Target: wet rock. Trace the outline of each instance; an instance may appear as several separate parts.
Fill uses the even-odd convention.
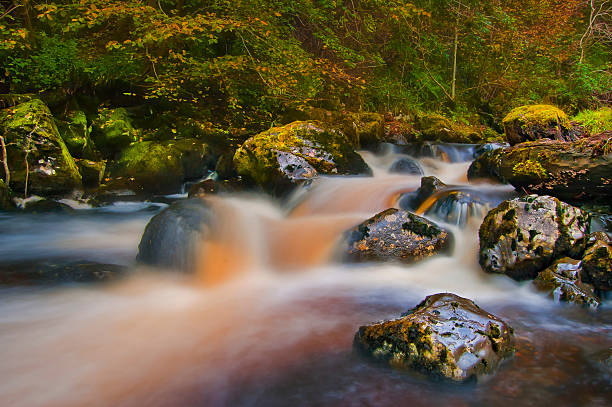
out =
[[[546,140],[523,143],[510,148],[499,149],[485,153],[472,163],[468,171],[468,178],[472,180],[480,178],[496,179],[504,183],[511,183],[517,190],[534,193],[551,195],[570,202],[591,202],[598,199],[607,202],[612,195],[612,144],[612,137],[601,135],[582,139],[574,143]]]
[[[548,293],[551,298],[558,302],[565,302],[577,304],[591,308],[597,308],[600,304],[600,300],[596,295],[592,286],[581,281],[582,269],[581,262],[567,257],[557,261],[551,266],[538,274],[533,283],[538,290]]]
[[[569,119],[563,111],[551,105],[526,105],[512,110],[502,121],[504,128],[507,140],[512,145],[518,144],[527,141],[532,141],[544,138],[565,141],[573,141],[573,137],[571,133],[571,124]]]
[[[24,191],[27,172],[28,184],[28,194],[49,195],[67,193],[81,186],[81,176],[75,163],[60,135],[53,117],[48,107],[41,101],[36,98],[28,102],[0,111],[0,130],[5,136],[8,164],[10,171],[10,187],[15,191]],[[28,165],[24,164],[26,156]]]
[[[74,209],[68,205],[60,202],[49,199],[40,199],[26,202],[22,212],[29,213],[49,213],[56,212],[73,213]]]
[[[90,283],[114,281],[127,274],[127,268],[123,266],[112,264],[107,264],[85,261],[59,261],[27,262],[21,262],[17,264],[0,264],[0,284],[5,285],[47,285],[67,283]]]
[[[404,157],[394,162],[390,167],[389,172],[393,173],[397,173],[411,175],[423,175],[424,171],[418,162],[410,158]]]
[[[472,192],[459,190],[450,190],[441,194],[441,196],[433,202],[431,206],[427,208],[422,208],[425,214],[441,221],[463,227],[466,226],[469,220],[475,217],[481,218],[490,208],[489,203],[482,197],[477,195],[476,191]]]
[[[510,143],[501,143],[497,142],[499,143],[490,143],[484,144],[478,147],[474,150],[474,153],[473,158],[476,159],[485,153],[501,149],[510,147]]]
[[[109,174],[110,180],[106,189],[126,189],[139,192],[165,194],[178,192],[183,182],[188,179],[199,179],[215,166],[216,158],[209,148],[207,144],[195,139],[184,139],[159,142],[147,141],[133,144],[123,151],[116,161],[109,167]]]
[[[92,188],[99,186],[103,179],[106,167],[106,162],[102,161],[101,162],[93,161],[85,159],[76,159],[75,161],[78,168],[82,177],[83,186]]]
[[[220,188],[218,183],[212,179],[208,179],[197,183],[191,186],[188,194],[189,198],[202,197],[209,195],[218,193]]]
[[[97,116],[93,121],[91,135],[95,143],[96,148],[101,151],[105,158],[112,158],[116,154],[127,147],[133,142],[137,140],[137,131],[133,128],[132,120],[128,112],[125,108],[120,108],[112,109],[104,108],[99,111]]]
[[[609,237],[604,233],[601,234],[594,236],[595,240],[585,251],[582,261],[584,271],[583,280],[593,285],[597,290],[608,291],[612,290],[612,246]]]
[[[317,122],[295,122],[285,126],[273,128],[248,139],[237,151],[234,156],[234,164],[239,175],[261,187],[266,191],[278,195],[283,195],[299,184],[307,183],[321,174],[371,174],[370,170],[363,160],[355,151],[344,135],[338,131],[326,128]]]
[[[459,381],[475,378],[495,371],[502,359],[513,354],[513,330],[507,323],[479,308],[473,301],[448,293],[430,295],[421,303],[400,318],[360,327],[354,338],[354,346],[363,352],[387,363],[394,368],[405,370],[415,370],[436,377]]]
[[[139,245],[138,261],[144,264],[164,268],[168,268],[183,271],[193,271],[194,264],[198,250],[198,244],[206,234],[207,227],[213,219],[210,208],[202,199],[194,198],[173,203],[150,220],[145,229]]]
[[[432,222],[406,211],[391,208],[384,211],[367,220],[347,233],[347,258],[352,261],[395,260],[410,263],[421,260],[439,253],[445,253],[450,251],[452,247],[452,235]]]
[[[479,230],[480,244],[479,263],[487,272],[503,273],[517,280],[532,279],[556,259],[567,256],[579,258],[585,249],[588,233],[589,217],[576,208],[549,196],[531,195],[503,202],[487,214]]]
[[[399,205],[401,209],[408,210],[416,210],[429,198],[438,192],[443,190],[448,186],[435,176],[421,177],[421,187],[415,191],[404,194],[399,198]]]
[[[96,159],[95,145],[90,137],[91,128],[88,124],[84,111],[71,111],[65,116],[64,120],[58,120],[57,123],[61,136],[71,155],[75,158],[83,158],[92,160]]]

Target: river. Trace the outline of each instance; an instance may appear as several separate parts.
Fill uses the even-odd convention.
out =
[[[195,274],[152,272],[133,263],[145,224],[164,204],[118,202],[107,207],[77,209],[76,213],[31,215],[0,214],[0,258],[4,263],[59,258],[129,265],[132,271],[126,279],[107,285],[66,285],[55,287],[0,287],[0,405],[5,406],[405,406],[478,406],[488,404],[522,406],[609,406],[612,402],[612,376],[596,369],[591,354],[612,347],[612,301],[607,300],[597,312],[556,303],[534,290],[530,283],[484,273],[477,262],[478,228],[488,208],[513,195],[512,188],[498,185],[469,185],[465,176],[475,148],[442,145],[425,152],[387,147],[376,153],[361,153],[374,171],[374,177],[323,177],[282,202],[257,194],[218,195],[208,199],[218,221],[201,248]],[[353,335],[360,325],[397,316],[416,305],[427,295],[448,291],[471,299],[515,328],[517,352],[492,375],[476,382],[460,385],[432,381],[419,375],[395,371],[357,355],[352,348]],[[389,166],[407,153],[415,154],[426,175],[436,175],[452,187],[419,209],[424,215],[452,230],[456,243],[451,256],[438,256],[411,266],[391,263],[343,264],[338,248],[344,231],[381,211],[396,205],[401,194],[418,188],[421,177],[389,173]],[[466,194],[470,199],[452,199]]]

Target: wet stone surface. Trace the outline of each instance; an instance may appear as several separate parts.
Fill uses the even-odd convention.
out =
[[[539,290],[548,293],[550,297],[556,301],[572,303],[578,304],[590,308],[597,308],[600,304],[600,300],[596,295],[592,286],[581,281],[582,268],[581,261],[568,258],[564,258],[559,260],[545,270],[539,273],[534,282],[535,287]]]
[[[429,296],[420,304],[400,318],[360,327],[354,338],[354,346],[368,355],[388,363],[391,367],[403,370],[415,370],[439,378],[444,378],[456,381],[463,381],[493,372],[497,367],[502,359],[513,353],[513,329],[500,319],[483,310],[470,300],[448,293],[442,293]]]

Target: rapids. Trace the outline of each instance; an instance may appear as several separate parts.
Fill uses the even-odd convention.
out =
[[[209,200],[218,220],[202,247],[195,274],[155,273],[132,264],[132,276],[120,282],[103,286],[74,285],[51,288],[23,287],[0,288],[0,405],[5,406],[196,406],[354,405],[473,406],[491,403],[506,405],[606,406],[612,403],[612,377],[597,370],[589,355],[612,346],[612,304],[608,300],[598,312],[557,304],[532,289],[529,282],[518,283],[504,276],[484,274],[477,263],[478,227],[487,210],[514,193],[506,185],[467,185],[466,172],[474,153],[474,147],[439,145],[425,152],[388,147],[377,153],[361,153],[374,171],[374,177],[325,177],[296,192],[286,203],[251,194],[218,195]],[[448,291],[469,298],[515,327],[518,352],[492,376],[476,383],[457,385],[434,382],[415,374],[396,372],[358,356],[352,350],[353,335],[361,324],[399,316],[430,294]],[[99,209],[78,209],[76,214],[0,215],[0,260],[13,261],[58,257],[130,265],[136,254],[138,242],[148,220],[164,205],[125,203]],[[439,256],[411,266],[390,263],[351,265],[342,264],[337,248],[344,231],[386,208],[397,206],[401,194],[419,188],[420,176],[390,174],[388,168],[407,153],[417,155],[426,175],[435,175],[450,186],[421,210],[425,216],[452,230],[456,238],[453,256]],[[464,200],[447,200],[459,191],[468,194]]]

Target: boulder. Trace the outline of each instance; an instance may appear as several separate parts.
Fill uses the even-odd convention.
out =
[[[351,261],[394,260],[410,263],[421,260],[439,253],[450,252],[453,244],[452,235],[447,231],[430,221],[407,211],[392,208],[384,211],[367,220],[346,233],[347,239],[346,258]]]
[[[532,279],[555,260],[566,256],[579,258],[585,249],[589,226],[589,216],[577,208],[549,196],[531,195],[503,202],[487,214],[479,230],[480,244],[479,261],[484,270],[495,273],[503,273],[517,280]]]
[[[0,210],[9,210],[14,208],[14,205],[12,201],[12,196],[11,192],[8,187],[2,179],[0,179]]]
[[[473,301],[448,293],[442,293],[429,296],[416,307],[399,318],[360,327],[354,338],[354,346],[359,350],[389,364],[393,368],[418,371],[437,378],[445,378],[454,381],[463,381],[493,372],[502,360],[513,353],[513,329],[505,322],[478,307]]]
[[[27,172],[28,184],[28,194],[48,195],[68,193],[81,186],[81,176],[75,163],[60,135],[54,119],[48,107],[41,101],[33,98],[31,101],[0,111],[0,132],[4,133],[10,174],[10,187],[16,191],[24,191]],[[28,166],[25,162],[26,155]]]
[[[125,108],[119,108],[113,109],[103,108],[98,112],[98,116],[92,121],[92,131],[91,135],[95,143],[96,148],[101,151],[105,158],[112,158],[116,154],[127,147],[133,142],[137,140],[137,133],[132,124],[132,120],[128,112]]]
[[[457,121],[453,121],[441,115],[433,113],[425,113],[416,117],[416,125],[419,130],[414,141],[430,141],[469,144],[475,144],[499,141],[504,141],[502,136],[490,129],[484,126],[473,126],[461,123]]]
[[[406,157],[404,157],[394,162],[391,166],[388,172],[410,175],[423,175],[424,171],[420,165],[416,160]]]
[[[612,195],[612,135],[602,135],[582,139],[573,143],[547,140],[523,143],[512,147],[486,152],[473,162],[468,171],[468,178],[472,180],[480,178],[490,178],[511,184],[518,190],[534,193],[551,195],[570,202],[588,202],[599,199],[607,202]]]
[[[134,143],[124,150],[115,161],[108,167],[109,180],[106,190],[119,189],[126,189],[139,192],[165,194],[178,192],[183,182],[188,179],[199,179],[214,167],[216,159],[207,144],[195,139],[184,139],[159,142],[149,141]]]
[[[384,140],[385,134],[385,121],[383,116],[377,113],[367,112],[360,112],[358,113],[347,113],[343,115],[341,129],[348,138],[353,141],[355,146],[362,147],[377,144]]]
[[[608,291],[612,290],[612,246],[609,238],[606,234],[602,233],[596,237],[594,242],[590,244],[586,250],[582,259],[582,263],[584,271],[583,280],[591,284],[597,289],[603,291]]]
[[[99,186],[103,179],[106,167],[106,162],[102,161],[93,161],[85,159],[76,159],[75,161],[78,168],[82,177],[83,186],[87,187],[94,188]]]
[[[336,130],[326,128],[319,122],[294,122],[282,127],[276,127],[248,139],[236,152],[233,160],[238,174],[273,194],[282,195],[290,191],[296,185],[309,182],[320,175],[345,174],[371,174],[371,170],[363,160],[355,151],[344,135]]]
[[[71,111],[66,115],[65,120],[58,120],[57,123],[60,134],[70,153],[75,158],[83,158],[92,160],[96,158],[95,146],[90,137],[90,128],[88,125],[86,116],[83,111]]]
[[[207,227],[213,220],[210,208],[202,199],[196,198],[176,202],[156,215],[150,220],[145,229],[139,245],[137,260],[144,264],[157,267],[173,269],[179,271],[193,271],[198,251],[198,244],[206,235]]]
[[[435,176],[429,176],[427,177],[422,177],[420,188],[415,191],[403,194],[399,199],[399,205],[401,209],[408,210],[416,210],[429,198],[435,194],[445,189],[447,185]]]
[[[565,141],[572,141],[574,138],[571,131],[572,127],[569,118],[562,110],[550,105],[526,105],[514,109],[502,120],[507,140],[512,145],[518,144],[527,141],[532,141],[544,138]]]
[[[582,269],[581,261],[566,257],[557,261],[548,268],[538,274],[533,283],[537,289],[546,293],[557,302],[565,302],[577,304],[591,308],[597,308],[600,304],[600,300],[596,295],[592,286],[581,281]]]
[[[43,213],[74,213],[74,209],[68,205],[54,200],[48,199],[40,199],[36,200],[29,200],[26,202],[24,202],[23,212],[28,213],[32,213],[36,214]]]

